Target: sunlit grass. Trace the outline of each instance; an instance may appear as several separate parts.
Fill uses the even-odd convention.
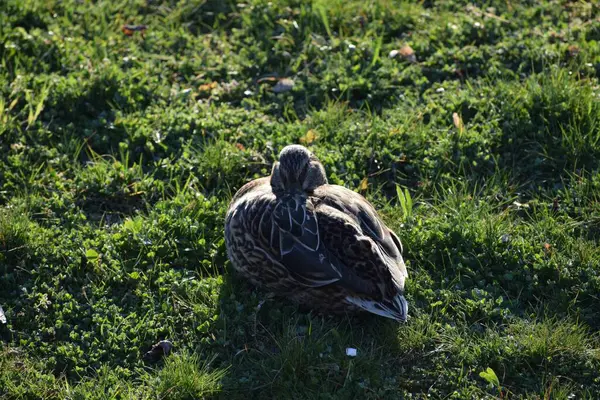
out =
[[[134,1],[102,2],[11,0],[0,2],[0,302],[8,323],[0,323],[0,398],[144,399],[171,398],[504,398],[568,399],[598,397],[600,302],[600,139],[598,8],[587,2],[529,4],[495,1],[483,6],[460,0],[441,2],[375,1]],[[373,316],[361,318],[320,316],[249,286],[230,271],[223,236],[224,216],[232,196],[246,181],[269,174],[279,151],[290,142],[307,145],[323,162],[330,182],[354,189],[370,199],[402,241],[409,274],[406,296],[410,305],[408,324],[400,325]],[[155,364],[142,357],[159,340],[171,340],[174,352]],[[279,78],[294,80],[288,91],[273,91]],[[121,30],[122,24],[147,25],[129,36]],[[393,51],[412,47],[414,59]],[[357,357],[346,356],[346,348],[356,348]]]

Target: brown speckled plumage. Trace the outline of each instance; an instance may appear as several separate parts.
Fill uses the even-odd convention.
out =
[[[334,313],[366,311],[404,322],[407,316],[407,306],[403,293],[407,273],[402,256],[402,245],[397,236],[387,228],[370,203],[359,194],[340,186],[328,184],[322,164],[305,148],[297,144],[283,148],[270,176],[258,179],[243,186],[234,196],[226,216],[225,235],[228,254],[235,269],[254,284],[321,312]]]

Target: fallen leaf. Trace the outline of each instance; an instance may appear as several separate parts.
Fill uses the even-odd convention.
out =
[[[392,50],[388,55],[389,58],[395,58],[398,56],[400,56],[406,60],[412,63],[416,63],[417,59],[414,51],[409,45],[405,45],[399,50]]]
[[[260,84],[266,82],[277,82],[278,80],[278,78],[274,77],[264,77],[259,79],[258,78],[257,83]]]
[[[454,125],[459,131],[459,133],[462,133],[464,129],[464,125],[462,119],[458,114],[459,113],[454,112],[452,116]]]
[[[199,87],[199,91],[202,92],[210,92],[218,86],[218,83],[213,81],[209,83],[200,85]]]
[[[245,146],[242,144],[238,142],[234,144],[238,150],[244,151],[245,150]]]
[[[303,144],[309,144],[315,141],[317,137],[317,132],[311,129],[301,138],[300,137],[300,142]]]
[[[574,58],[579,54],[581,50],[580,49],[577,45],[570,45],[567,50],[570,57]]]
[[[407,60],[412,63],[416,63],[417,59],[414,51],[409,45],[405,45],[400,49],[399,54]]]
[[[276,93],[283,93],[289,91],[293,88],[295,83],[292,79],[288,78],[281,78],[273,88],[272,90]]]
[[[366,178],[363,178],[359,186],[359,190],[363,191],[367,189],[368,187],[368,178],[364,177]]]
[[[143,34],[147,28],[147,26],[145,25],[134,25],[124,24],[121,29],[123,33],[127,36],[131,36],[137,31],[141,32]]]

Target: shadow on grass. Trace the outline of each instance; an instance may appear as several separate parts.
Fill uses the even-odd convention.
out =
[[[285,298],[272,296],[262,290],[255,288],[233,273],[226,273],[220,296],[219,328],[217,342],[226,348],[220,350],[223,362],[231,364],[232,371],[224,380],[224,387],[228,397],[242,398],[249,392],[255,397],[291,398],[297,395],[328,393],[343,396],[357,390],[368,390],[358,386],[369,380],[374,384],[383,379],[384,369],[372,368],[383,360],[390,361],[391,354],[399,354],[400,346],[398,334],[403,328],[396,322],[369,315],[331,317],[320,315],[312,310],[299,308]],[[346,348],[357,348],[358,356],[353,358],[346,355]]]

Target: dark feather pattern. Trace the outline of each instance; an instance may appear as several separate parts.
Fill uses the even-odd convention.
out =
[[[225,232],[228,254],[235,269],[255,284],[320,311],[332,313],[366,311],[405,322],[407,315],[407,305],[403,295],[407,273],[402,256],[402,245],[397,236],[384,224],[371,204],[359,194],[340,186],[326,184],[325,176],[318,176],[323,170],[320,164],[311,171],[309,166],[317,164],[313,155],[298,146],[290,150],[293,156],[286,158],[285,148],[279,158],[281,163],[274,166],[272,177],[260,178],[245,185],[235,195],[226,216]],[[306,178],[316,176],[319,183],[313,188]]]

